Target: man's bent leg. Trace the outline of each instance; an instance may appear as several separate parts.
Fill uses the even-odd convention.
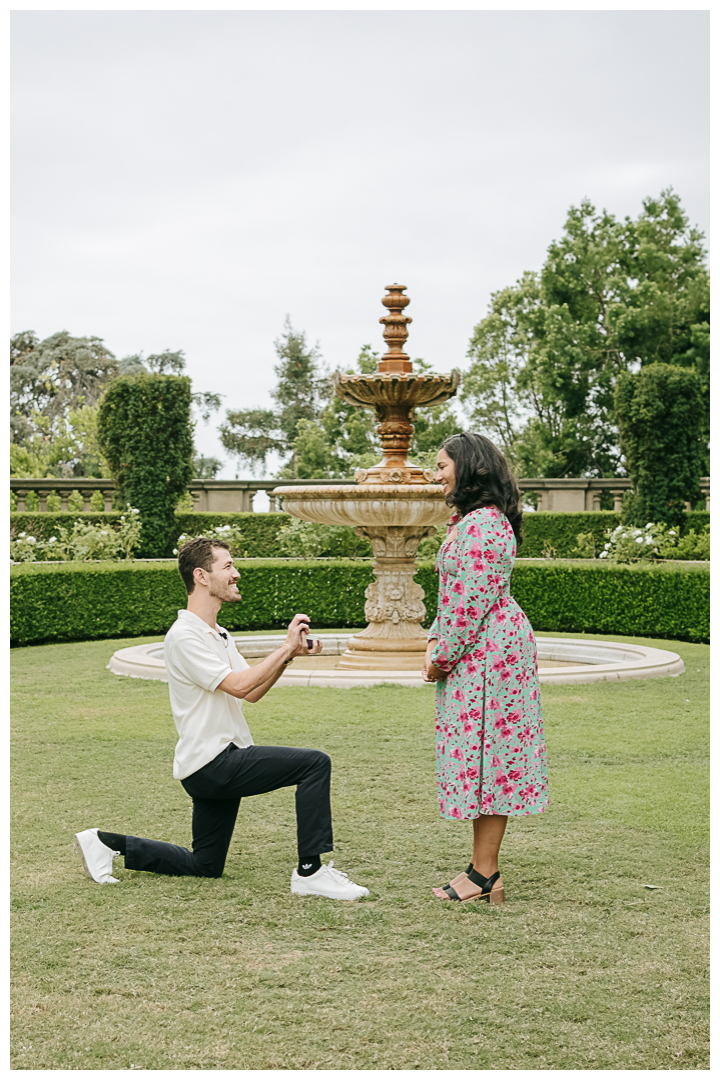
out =
[[[296,808],[299,854],[304,856],[330,852],[333,847],[330,790],[331,761],[327,754],[319,750],[277,746],[252,746],[239,748],[232,744],[211,763],[183,781],[183,786],[195,800],[209,797],[242,798],[265,793],[284,787],[297,785]]]
[[[126,837],[125,868],[175,876],[195,876],[218,877],[222,875],[239,805],[240,799],[193,799],[193,851],[178,845],[131,836]]]

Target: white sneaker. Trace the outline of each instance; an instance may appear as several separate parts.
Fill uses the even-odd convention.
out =
[[[112,877],[113,860],[119,853],[106,846],[99,838],[97,828],[86,830],[75,835],[75,841],[81,856],[85,871],[90,878],[101,884],[118,883],[118,879]]]
[[[305,877],[298,874],[297,869],[293,870],[291,881],[291,892],[298,895],[311,896],[321,896],[341,900],[355,900],[369,895],[369,890],[352,882],[347,874],[334,868],[332,860],[328,865],[323,864],[318,871],[311,875]]]

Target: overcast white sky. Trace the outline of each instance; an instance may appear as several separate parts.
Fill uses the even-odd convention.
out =
[[[101,337],[117,356],[183,348],[195,389],[224,393],[226,407],[268,406],[277,338],[287,313],[332,367],[350,364],[365,342],[383,351],[380,298],[391,281],[407,284],[413,318],[407,350],[442,371],[465,366],[469,334],[486,311],[490,293],[542,264],[548,243],[560,235],[567,209],[584,197],[620,216],[638,214],[643,198],[674,186],[693,222],[707,233],[709,221],[708,157],[709,13],[678,11],[432,12],[30,11],[13,14],[13,332],[33,328],[42,338],[58,330]],[[237,473],[210,423],[197,429],[198,448],[228,461],[222,477]]]

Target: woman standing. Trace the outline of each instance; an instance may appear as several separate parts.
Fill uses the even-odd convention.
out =
[[[428,634],[429,643],[422,677],[436,684],[436,741],[438,796],[441,815],[448,818],[473,821],[472,863],[446,886],[432,890],[439,898],[459,901],[480,900],[503,903],[504,891],[498,867],[498,855],[508,817],[542,812],[548,804],[546,757],[534,635],[529,621],[510,593],[510,578],[521,533],[520,491],[505,459],[490,440],[478,434],[460,434],[447,439],[438,454],[436,480],[442,484],[448,504],[456,509],[436,563],[440,575],[438,614]]]

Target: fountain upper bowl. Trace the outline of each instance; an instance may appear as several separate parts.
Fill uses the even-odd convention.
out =
[[[394,485],[370,484],[366,486],[347,484],[307,487],[299,485],[275,488],[273,495],[283,499],[283,508],[293,516],[319,523],[349,526],[436,526],[448,522],[452,511],[445,502],[443,489],[438,484],[418,484]]]

